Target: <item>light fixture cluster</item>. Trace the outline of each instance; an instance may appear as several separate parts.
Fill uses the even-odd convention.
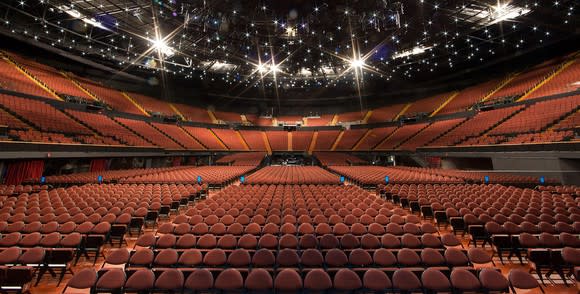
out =
[[[116,65],[121,70],[170,75],[215,82],[217,89],[229,84],[239,94],[249,87],[275,86],[282,88],[335,87],[355,87],[357,80],[372,79],[387,81],[398,79],[412,80],[420,76],[434,76],[492,61],[496,58],[513,54],[519,50],[541,46],[554,38],[567,34],[566,29],[573,31],[577,25],[574,13],[577,2],[561,0],[542,8],[559,17],[562,28],[554,30],[554,24],[533,17],[535,11],[541,4],[535,0],[513,1],[465,1],[460,4],[431,1],[380,1],[370,6],[341,6],[329,0],[297,7],[282,3],[258,1],[215,1],[200,3],[193,1],[155,0],[135,0],[130,3],[112,0],[79,1],[65,5],[55,0],[4,0],[0,8],[11,12],[0,14],[3,27],[13,32],[96,61]]]

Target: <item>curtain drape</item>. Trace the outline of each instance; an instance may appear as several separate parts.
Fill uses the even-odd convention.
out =
[[[92,159],[91,161],[90,168],[90,172],[94,172],[105,171],[107,168],[108,164],[108,160],[106,159]]]
[[[19,185],[24,181],[28,179],[32,179],[38,181],[42,175],[44,170],[44,160],[30,160],[28,161],[22,161],[12,162],[8,164],[6,174],[5,180],[5,184],[15,185]]]

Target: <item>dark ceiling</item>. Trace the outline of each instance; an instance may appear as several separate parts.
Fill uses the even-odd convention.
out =
[[[325,106],[340,104],[363,107],[399,97],[417,97],[457,88],[495,75],[500,76],[518,66],[541,62],[542,58],[578,49],[578,2],[570,0],[458,1],[322,0],[318,1],[192,0],[5,0],[0,3],[0,32],[25,42],[48,45],[76,57],[75,61],[94,66],[128,80],[133,76],[163,88],[165,96],[179,96],[187,101],[189,93],[205,93],[207,103],[236,105],[241,104],[254,104],[281,109],[296,105]]]

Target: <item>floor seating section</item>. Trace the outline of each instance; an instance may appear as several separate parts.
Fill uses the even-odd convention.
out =
[[[209,166],[191,167],[187,166],[157,171],[153,173],[142,174],[123,178],[118,181],[121,183],[182,183],[193,183],[201,181],[203,183],[214,185],[222,185],[227,184],[239,178],[239,176],[246,174],[257,167],[255,166],[249,166]]]
[[[102,181],[106,183],[140,175],[153,174],[161,172],[178,170],[187,168],[189,167],[165,167],[161,168],[151,168],[133,169],[113,170],[94,172],[89,172],[77,173],[66,175],[47,176],[46,180],[48,184],[75,184],[94,183],[98,183],[98,177],[102,175]]]
[[[447,169],[421,168],[407,167],[400,166],[396,167],[372,166],[332,166],[328,168],[334,172],[345,176],[354,182],[363,185],[378,185],[386,183],[386,177],[389,177],[389,183],[454,183],[475,182],[484,183],[486,176],[488,183],[515,184],[537,183],[539,178],[531,176],[525,176],[503,173],[496,173],[476,172]],[[544,178],[548,183],[557,181],[551,178]]]
[[[237,153],[226,155],[215,161],[218,164],[225,164],[237,166],[258,166],[266,156],[266,153],[262,152],[249,152],[245,153]]]
[[[532,275],[520,269],[513,269],[505,276],[494,265],[492,257],[476,245],[489,239],[498,254],[508,255],[501,236],[510,236],[511,240],[521,240],[515,252],[522,253],[537,273],[562,272],[578,253],[577,234],[573,225],[579,214],[578,203],[569,195],[497,185],[449,184],[393,184],[380,188],[382,197],[356,186],[322,185],[256,185],[228,186],[205,200],[199,201],[158,226],[156,232],[140,234],[133,248],[110,249],[99,271],[91,268],[76,272],[67,284],[67,288],[126,292],[143,291],[231,291],[258,292],[273,289],[282,292],[354,292],[444,291],[449,292],[504,292],[543,287]],[[43,193],[56,195],[66,204],[75,196],[88,213],[92,203],[102,200],[91,195],[118,198],[111,191],[122,192],[123,200],[113,199],[119,206],[99,220],[125,206],[124,210],[133,212],[131,219],[140,219],[138,211],[150,213],[168,203],[189,197],[198,190],[196,186],[174,185],[170,191],[161,190],[165,185],[85,185]],[[552,222],[553,233],[542,232],[536,240],[542,249],[523,249],[522,244],[533,242],[534,234],[523,232],[535,228],[541,231],[547,229],[548,215],[534,224],[533,216],[542,217],[540,207],[568,226]],[[457,236],[451,233],[441,233],[439,227],[450,224],[459,230],[465,229],[476,244],[464,248]],[[523,228],[517,234],[489,233],[494,227],[470,222],[476,213],[482,220],[506,229]],[[15,231],[13,211],[25,203],[14,202],[3,216],[7,219],[4,231]],[[150,195],[143,206],[131,211],[131,201],[139,193]],[[16,255],[6,261],[20,260],[28,249],[10,248],[8,253],[0,256],[0,262],[9,253]],[[557,267],[555,262],[541,263],[557,255],[566,267]],[[395,206],[393,202],[414,209],[418,207],[421,216]],[[73,230],[83,230],[90,225],[82,223]],[[436,226],[421,220],[434,217]],[[29,243],[31,238],[21,237],[18,242]],[[108,217],[115,226],[123,213],[118,218]],[[2,238],[0,243],[15,240]],[[106,207],[98,207],[104,213]]]
[[[267,166],[250,175],[246,179],[246,183],[251,184],[290,184],[294,183],[299,184],[305,183],[322,184],[339,184],[339,177],[317,166]]]
[[[360,165],[367,164],[367,162],[353,155],[345,153],[337,152],[317,152],[313,153],[320,162],[322,166],[341,166]]]

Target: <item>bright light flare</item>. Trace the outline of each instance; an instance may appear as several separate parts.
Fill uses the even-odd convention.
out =
[[[152,46],[155,50],[161,53],[167,57],[173,56],[175,52],[174,51],[172,48],[168,46],[166,42],[162,39],[158,39],[156,40],[151,40]]]
[[[350,61],[350,66],[353,68],[361,68],[365,66],[365,64],[364,60],[360,59],[354,59]]]

